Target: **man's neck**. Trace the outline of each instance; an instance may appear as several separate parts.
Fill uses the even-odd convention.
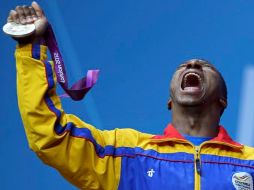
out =
[[[180,133],[185,134],[192,136],[209,137],[213,137],[217,136],[218,132],[218,128],[220,117],[220,115],[217,108],[213,108],[213,106],[209,106],[205,108],[203,106],[202,108],[198,107],[192,107],[174,106],[172,109],[172,123],[173,125]]]

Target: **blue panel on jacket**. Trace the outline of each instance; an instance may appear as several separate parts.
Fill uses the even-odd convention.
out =
[[[161,190],[165,189],[170,190],[179,190],[194,189],[194,168],[193,155],[188,155],[193,158],[191,160],[175,161],[170,161],[165,158],[164,161],[163,158],[156,159],[156,158],[141,156],[136,156],[135,158],[123,157],[122,160],[122,165],[121,178],[119,186],[119,189],[124,190],[138,190],[143,189],[150,190],[148,189],[154,190],[160,188]],[[187,154],[185,153],[177,153],[177,158],[181,154]],[[174,154],[170,154],[170,158],[175,156]]]
[[[201,155],[202,165],[202,170],[201,185],[202,189],[209,190],[235,190],[236,188],[234,186],[233,181],[238,182],[238,187],[237,189],[242,189],[244,190],[253,189],[253,183],[251,188],[247,186],[251,185],[250,181],[254,179],[254,160],[250,161],[251,160],[244,160],[233,158],[220,156],[210,155]],[[237,175],[243,173],[245,173],[246,178],[245,179],[243,175],[239,175],[239,180],[232,179],[234,175],[238,176]]]

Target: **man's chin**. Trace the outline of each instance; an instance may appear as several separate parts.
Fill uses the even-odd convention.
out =
[[[196,107],[200,106],[204,104],[204,101],[203,100],[199,98],[200,99],[193,99],[187,98],[189,99],[182,99],[178,101],[177,102],[178,105],[185,107]]]

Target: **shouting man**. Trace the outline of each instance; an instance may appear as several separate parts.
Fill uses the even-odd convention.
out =
[[[55,168],[69,181],[80,189],[103,189],[107,190],[122,189],[129,190],[133,189],[142,190],[168,189],[179,190],[205,190],[212,189],[223,190],[236,189],[253,190],[254,166],[254,149],[240,144],[232,140],[223,127],[219,125],[220,118],[227,105],[227,92],[226,85],[222,76],[211,64],[204,60],[192,59],[179,66],[173,76],[170,87],[171,97],[167,105],[172,112],[172,123],[167,126],[163,135],[156,135],[146,134],[130,129],[117,129],[109,131],[102,131],[82,121],[76,116],[65,113],[61,106],[61,102],[56,93],[56,75],[53,68],[53,63],[48,61],[46,53],[47,49],[42,39],[49,23],[42,10],[37,3],[33,2],[31,6],[18,6],[9,13],[8,22],[14,22],[25,25],[31,23],[35,23],[35,32],[29,36],[22,38],[15,38],[19,43],[16,50],[18,102],[30,148],[47,164]]]

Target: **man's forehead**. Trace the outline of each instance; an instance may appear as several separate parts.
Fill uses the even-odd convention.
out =
[[[207,64],[213,66],[209,61],[202,59],[191,59],[186,61],[185,60],[184,64],[190,63],[194,63]]]
[[[190,63],[194,64],[192,63],[197,63],[203,66],[207,66],[216,71],[217,73],[218,71],[214,65],[210,62],[204,59],[191,59],[189,60],[188,60],[180,64],[178,68],[179,70],[179,67],[183,66],[189,63]]]

